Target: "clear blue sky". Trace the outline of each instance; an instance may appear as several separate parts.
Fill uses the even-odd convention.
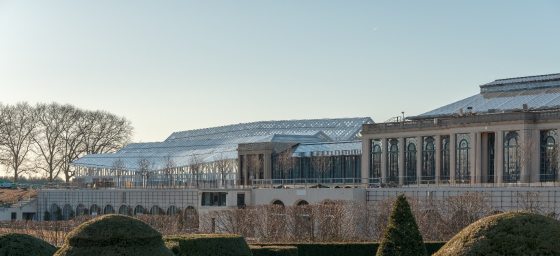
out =
[[[135,126],[135,141],[161,141],[173,131],[260,120],[369,116],[379,123],[404,111],[408,115],[419,114],[478,92],[478,85],[500,78],[560,72],[560,1],[250,1],[188,1],[92,0],[88,1],[0,0],[0,103],[14,103],[20,101],[70,103],[86,109],[103,109],[129,118]]]

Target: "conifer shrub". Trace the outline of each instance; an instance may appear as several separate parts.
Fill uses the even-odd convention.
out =
[[[42,240],[26,234],[7,233],[7,234],[0,235],[0,255],[21,256],[27,256],[31,255],[38,256],[52,256],[56,251],[56,247]]]
[[[77,227],[68,234],[65,240],[65,244],[56,252],[55,256],[112,256],[116,255],[123,256],[149,256],[153,255],[172,256],[173,254],[169,249],[165,247],[161,234],[142,221],[131,217],[120,215],[111,214],[95,218],[84,223]]]
[[[560,255],[560,222],[552,218],[533,213],[521,212],[507,212],[490,216],[479,220],[463,229],[443,246],[435,255],[451,255],[455,256],[470,255],[508,255],[512,256],[521,255]]]
[[[413,256],[422,255],[427,255],[427,251],[415,220],[405,196],[402,194],[397,197],[395,202],[382,240],[377,252],[377,256],[390,256],[409,255]]]
[[[294,246],[251,246],[250,248],[253,255],[254,256],[298,256],[298,248]]]
[[[252,254],[250,249],[245,240],[242,236],[230,234],[193,234],[191,235],[169,236],[164,237],[167,247],[170,248],[177,256],[212,256],[216,255],[227,256],[251,256]]]

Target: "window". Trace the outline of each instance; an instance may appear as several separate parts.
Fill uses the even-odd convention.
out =
[[[455,181],[459,183],[470,183],[469,157],[469,146],[468,137],[465,135],[458,135],[458,146],[456,152],[456,174]]]
[[[225,192],[203,192],[201,202],[202,206],[226,206],[226,197],[227,193]]]
[[[372,147],[370,161],[371,159],[370,166],[370,172],[369,174],[370,182],[378,182],[380,177],[381,177],[381,155],[382,157],[381,141],[379,140],[372,140],[371,143]]]
[[[518,133],[513,131],[509,132],[505,135],[504,144],[504,173],[503,182],[515,182],[519,181],[520,177],[520,168],[518,138]]]
[[[555,130],[549,130],[545,131],[541,131],[540,140],[540,182],[552,181],[556,181],[557,177],[558,161],[558,156],[556,140],[557,134]]]
[[[435,149],[434,138],[432,137],[425,137],[423,140],[422,164],[422,180],[425,181],[433,181],[435,178]]]
[[[392,139],[389,141],[388,162],[388,182],[398,182],[398,177],[399,173],[398,162],[399,157],[398,140],[396,139]]]
[[[442,136],[441,139],[441,152],[442,150],[441,167],[440,180],[445,181],[449,181],[450,175],[450,154],[449,143],[450,139],[449,136]]]
[[[416,183],[417,176],[416,174],[417,168],[416,164],[417,164],[416,154],[417,152],[416,148],[415,139],[406,139],[407,147],[406,145],[405,158],[405,172],[406,170],[405,177],[405,183],[407,184],[411,184]]]

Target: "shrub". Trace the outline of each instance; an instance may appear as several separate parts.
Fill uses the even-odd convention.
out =
[[[250,248],[253,255],[254,256],[298,256],[298,248],[294,246],[251,246]]]
[[[177,256],[213,256],[217,255],[226,256],[252,256],[251,251],[244,238],[238,235],[228,234],[193,234],[195,235],[173,236],[169,236],[165,237],[165,243]]]
[[[174,254],[165,247],[161,234],[142,221],[126,216],[110,214],[95,218],[82,224],[70,232],[67,236],[64,244],[55,255],[60,256],[80,255],[81,256],[110,256],[117,255],[144,256],[155,255],[170,256]]]
[[[337,256],[341,255],[364,256],[372,256],[377,250],[380,244],[372,242],[338,242],[336,243],[284,243],[274,244],[266,243],[250,244],[251,248],[258,246],[294,246],[298,248],[298,256]],[[426,242],[425,244],[428,254],[429,255],[433,254],[443,246],[446,242]]]
[[[532,213],[518,212],[509,212],[490,216],[482,219],[466,227],[456,235],[437,252],[436,255],[531,255],[560,255],[560,222],[552,218]]]
[[[382,241],[377,251],[377,255],[381,256],[388,255],[394,256],[395,255],[427,255],[426,249],[414,217],[405,196],[401,194],[394,203],[392,212],[389,219]]]
[[[9,233],[7,234],[0,235],[0,255],[21,256],[26,256],[30,255],[39,256],[52,256],[56,251],[56,247],[42,240],[29,235],[23,234]]]

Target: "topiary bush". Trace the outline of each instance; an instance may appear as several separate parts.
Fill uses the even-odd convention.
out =
[[[251,246],[250,248],[253,256],[298,256],[298,248],[294,246]]]
[[[405,196],[402,194],[397,197],[397,199],[393,205],[392,213],[389,218],[388,224],[386,228],[385,233],[377,252],[377,256],[387,256],[410,255],[414,256],[419,255],[427,255],[425,246],[414,217]]]
[[[194,235],[174,236],[168,236],[164,238],[167,246],[178,256],[213,256],[217,255],[226,256],[251,256],[252,254],[250,249],[245,240],[242,236],[230,234],[192,234]]]
[[[520,212],[508,212],[490,216],[479,220],[463,229],[442,247],[435,255],[451,255],[455,256],[470,255],[560,255],[560,222],[552,218],[532,213]]]
[[[83,223],[68,234],[65,240],[65,244],[56,252],[56,256],[72,256],[76,255],[85,256],[111,256],[115,255],[124,256],[149,256],[153,255],[172,256],[173,254],[169,249],[165,247],[161,234],[142,221],[127,216],[110,214],[95,218]]]
[[[56,247],[42,240],[29,235],[23,234],[8,233],[6,234],[0,235],[0,255],[19,256],[27,256],[31,255],[36,256],[52,256],[56,251]]]

